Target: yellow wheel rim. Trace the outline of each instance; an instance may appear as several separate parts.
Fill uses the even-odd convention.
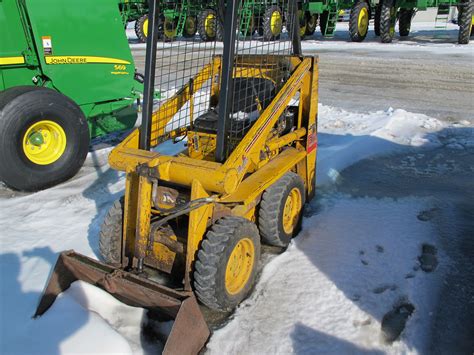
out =
[[[194,35],[196,32],[196,22],[194,17],[190,16],[189,15],[186,19],[185,24],[185,30],[186,34],[190,35]]]
[[[245,237],[237,243],[232,252],[227,263],[225,275],[225,285],[227,292],[231,295],[235,295],[242,291],[248,282],[252,272],[255,256],[254,244],[250,238]]]
[[[164,29],[164,34],[166,38],[171,39],[175,38],[177,34],[177,29],[175,25],[174,21],[167,18],[166,17],[163,25]]]
[[[292,234],[298,220],[299,214],[301,210],[302,206],[302,198],[301,193],[299,189],[295,187],[290,192],[285,202],[285,206],[284,206],[282,219],[283,229],[286,234]]]
[[[143,26],[142,31],[145,37],[149,36],[148,35],[148,18],[143,22]]]
[[[361,36],[365,36],[367,32],[368,28],[369,18],[368,10],[366,8],[362,8],[360,12],[359,11],[358,22],[358,31]]]
[[[204,28],[207,36],[211,38],[215,37],[216,33],[216,16],[213,14],[208,14],[204,22]]]
[[[273,11],[271,16],[270,23],[270,28],[273,36],[278,36],[280,33],[281,35],[282,27],[282,17],[280,12],[278,11]]]
[[[48,165],[57,161],[63,154],[66,148],[67,140],[66,135],[62,127],[55,122],[48,120],[43,120],[38,122],[37,122],[28,128],[23,138],[23,150],[27,158],[32,162],[39,165]]]

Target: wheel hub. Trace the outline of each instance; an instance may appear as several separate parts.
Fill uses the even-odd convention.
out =
[[[229,258],[226,269],[225,278],[225,284],[227,292],[232,295],[239,293],[244,288],[248,281],[252,272],[255,255],[254,245],[250,238],[243,238],[235,246]]]
[[[32,162],[39,165],[45,165],[52,164],[60,158],[64,152],[66,147],[66,135],[62,127],[54,121],[44,120],[31,125],[27,130],[23,138],[23,151],[26,157]]]
[[[366,8],[362,8],[360,12],[359,11],[358,22],[358,31],[361,36],[365,36],[367,32],[368,28],[369,18],[368,12]]]
[[[283,211],[283,228],[286,234],[291,234],[296,226],[300,212],[302,207],[302,202],[301,204],[302,199],[300,191],[298,188],[293,188],[290,192],[286,200],[285,205]]]
[[[282,20],[281,15],[279,11],[274,11],[271,16],[270,25],[272,34],[275,36],[277,36],[281,33],[282,29]]]

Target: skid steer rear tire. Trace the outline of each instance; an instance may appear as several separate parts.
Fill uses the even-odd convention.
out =
[[[305,201],[305,190],[304,183],[300,176],[290,171],[277,181],[264,192],[260,204],[258,223],[263,242],[272,246],[287,247],[291,240],[298,232],[301,224],[302,212]],[[288,207],[291,211],[289,218],[287,217]],[[287,205],[291,201],[293,208]],[[284,223],[290,221],[292,224]],[[294,198],[295,201],[288,200]]]
[[[412,18],[414,13],[413,10],[409,9],[400,9],[399,18],[399,34],[401,37],[405,37],[409,35],[410,31]]]
[[[474,0],[465,0],[458,5],[459,9],[458,22],[459,26],[458,43],[461,44],[469,44],[472,28],[472,18],[474,10]]]
[[[229,217],[222,218],[215,223],[207,233],[200,247],[195,265],[194,278],[194,286],[197,297],[202,303],[213,310],[224,311],[229,311],[236,307],[251,291],[255,281],[260,253],[260,238],[258,230],[254,223],[242,217]]]
[[[6,185],[17,190],[28,191],[35,191],[47,188],[63,182],[75,175],[81,167],[87,155],[89,146],[89,130],[87,122],[81,109],[69,98],[51,89],[41,87],[24,86],[8,89],[0,93],[0,180],[4,181]]]
[[[99,241],[99,250],[102,257],[105,261],[107,263],[114,266],[119,266],[121,262],[122,236],[123,215],[124,209],[124,197],[116,201],[109,210],[100,228]]]

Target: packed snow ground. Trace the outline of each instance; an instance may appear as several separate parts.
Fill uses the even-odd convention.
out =
[[[437,241],[431,223],[418,220],[415,216],[426,207],[423,200],[413,198],[379,200],[370,198],[352,199],[347,196],[329,195],[311,205],[303,224],[303,230],[285,253],[272,259],[263,269],[260,280],[250,298],[237,309],[230,322],[211,337],[208,347],[209,353],[265,353],[356,352],[364,350],[379,352],[422,351],[426,345],[426,330],[443,274],[449,262],[440,250],[441,266],[435,274],[425,274],[417,269],[417,257],[422,243]],[[37,193],[0,200],[0,271],[1,275],[0,324],[0,350],[4,354],[114,353],[144,353],[151,347],[140,337],[140,326],[144,319],[144,310],[124,305],[100,290],[83,283],[77,283],[59,298],[47,314],[37,320],[32,319],[39,297],[60,251],[70,249],[98,259],[98,232],[105,214],[114,201],[124,193],[124,175],[110,169],[106,162],[108,148],[89,153],[86,164],[77,177],[59,186]],[[438,132],[453,127],[427,116],[393,109],[363,114],[349,112],[320,104],[319,119],[318,185],[331,184],[337,181],[341,170],[357,161],[378,154],[385,154],[410,146],[437,147],[448,144],[473,147],[472,134],[457,140],[455,136],[448,142],[439,138]],[[382,315],[403,299],[408,299],[417,308],[400,340],[388,346],[381,340],[380,323]],[[453,126],[472,129],[468,122],[460,122]]]

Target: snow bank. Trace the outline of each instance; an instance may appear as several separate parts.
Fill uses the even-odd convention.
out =
[[[433,301],[437,295],[433,293],[440,279],[417,270],[417,258],[420,254],[422,242],[435,242],[433,226],[417,220],[417,215],[425,206],[416,199],[392,200],[356,199],[340,196],[324,203],[325,207],[322,212],[304,221],[303,230],[286,251],[266,265],[254,293],[237,310],[232,321],[222,329],[215,332],[208,345],[209,354],[310,354],[385,353],[400,353],[423,350],[426,338],[424,332],[428,330],[429,313],[434,307]],[[408,298],[416,308],[406,330],[409,336],[391,346],[385,345],[380,337],[380,323],[383,316],[393,305]]]

